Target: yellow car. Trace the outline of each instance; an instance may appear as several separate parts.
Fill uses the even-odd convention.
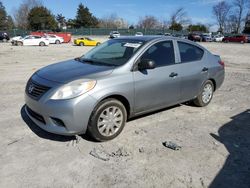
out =
[[[97,46],[101,44],[101,43],[95,40],[91,39],[87,37],[82,37],[84,38],[79,38],[74,40],[74,44],[80,46]]]

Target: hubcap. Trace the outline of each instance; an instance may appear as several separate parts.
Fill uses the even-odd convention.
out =
[[[202,100],[205,104],[206,103],[210,102],[211,99],[213,94],[213,88],[211,84],[206,84],[203,90],[202,95]]]
[[[114,106],[110,106],[112,107],[105,108],[101,113],[98,119],[97,126],[99,133],[104,136],[113,136],[120,128],[123,122],[123,114],[119,107]]]

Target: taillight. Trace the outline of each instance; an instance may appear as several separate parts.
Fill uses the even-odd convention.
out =
[[[220,61],[217,62],[224,68],[225,67],[225,63],[224,62],[220,60]]]

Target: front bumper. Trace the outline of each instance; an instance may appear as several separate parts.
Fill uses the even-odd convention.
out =
[[[25,104],[26,102],[25,110],[30,119],[41,128],[46,131],[57,134],[64,135],[70,135],[83,134],[86,132],[90,116],[97,102],[94,98],[87,94],[85,94],[75,98],[66,100],[52,100],[47,96],[52,96],[49,93],[53,92],[53,89],[47,93],[38,100],[32,99],[26,92],[25,97]]]

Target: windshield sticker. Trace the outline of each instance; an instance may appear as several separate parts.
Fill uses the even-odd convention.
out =
[[[124,47],[138,48],[143,44],[137,43],[127,43],[123,45],[125,46]]]

